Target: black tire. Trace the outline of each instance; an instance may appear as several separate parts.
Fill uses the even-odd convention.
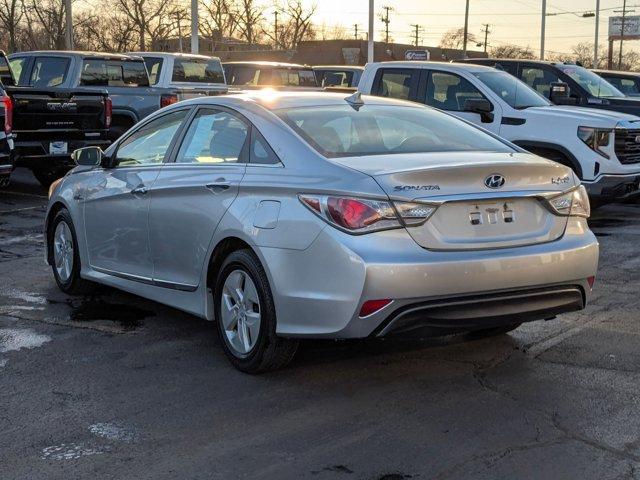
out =
[[[285,367],[294,356],[298,346],[298,340],[284,338],[276,336],[276,312],[270,287],[266,273],[255,253],[250,250],[246,249],[231,252],[223,263],[215,282],[214,295],[214,305],[217,328],[224,351],[231,363],[240,371],[251,374],[256,374],[279,369]],[[240,270],[247,274],[254,283],[260,302],[260,329],[256,343],[250,351],[244,356],[239,356],[230,345],[221,320],[221,311],[222,293],[224,282],[231,273],[236,270]]]
[[[58,179],[64,176],[68,170],[56,168],[51,169],[36,169],[32,170],[34,176],[42,186],[47,190],[53,182]]]
[[[73,248],[73,263],[70,277],[66,280],[62,279],[59,275],[55,265],[55,260],[52,261],[52,269],[54,277],[59,288],[65,293],[72,295],[83,295],[91,293],[95,291],[96,284],[92,282],[85,280],[80,277],[81,264],[79,254],[77,237],[71,216],[67,210],[63,208],[56,214],[47,231],[47,244],[50,251],[50,256],[53,260],[54,235],[56,229],[61,222],[65,222],[71,233]]]
[[[475,330],[470,333],[471,337],[476,339],[493,337],[505,334],[512,331],[516,329],[522,325],[521,321],[520,323],[511,324],[495,327],[484,329]]]

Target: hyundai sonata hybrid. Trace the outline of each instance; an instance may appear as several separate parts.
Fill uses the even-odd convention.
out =
[[[392,99],[318,92],[291,93],[269,91],[189,100],[166,107],[137,124],[104,152],[94,146],[74,152],[77,167],[51,187],[46,223],[47,259],[59,288],[70,295],[85,292],[95,283],[109,285],[215,321],[226,356],[239,370],[256,373],[282,367],[294,356],[300,338],[355,338],[476,331],[485,336],[510,331],[525,322],[583,309],[591,294],[598,262],[598,243],[586,224],[590,211],[586,192],[570,169],[531,154],[472,125],[433,108]]]

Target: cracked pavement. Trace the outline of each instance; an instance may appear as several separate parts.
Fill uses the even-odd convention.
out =
[[[596,211],[591,223],[601,242],[600,268],[593,301],[587,310],[553,320],[528,324],[507,335],[477,341],[463,336],[434,339],[355,342],[305,342],[289,368],[275,373],[252,377],[236,372],[226,361],[212,324],[164,306],[106,288],[91,298],[70,298],[58,291],[43,258],[42,220],[46,199],[29,174],[18,170],[13,186],[0,194],[0,479],[236,479],[287,478],[389,480],[408,478],[432,479],[617,479],[640,478],[640,327],[638,323],[640,272],[640,205],[611,205]]]

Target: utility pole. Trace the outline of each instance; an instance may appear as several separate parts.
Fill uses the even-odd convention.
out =
[[[542,8],[541,25],[541,29],[540,52],[540,60],[544,60],[545,40],[546,17],[546,0],[542,0]]]
[[[367,50],[368,52],[367,57],[367,61],[371,64],[374,60],[374,7],[374,0],[369,0],[369,19],[367,38],[368,46]]]
[[[73,24],[72,11],[71,0],[64,0],[65,11],[66,17],[65,45],[67,50],[73,50],[74,47],[73,42]]]
[[[414,30],[414,44],[417,48],[419,45],[419,32],[421,28],[422,27],[418,24],[412,24],[410,25]]]
[[[382,10],[385,10],[385,14],[380,17],[382,22],[385,24],[385,43],[388,44],[389,42],[389,27],[390,21],[389,16],[389,12],[393,10],[393,8],[388,6],[384,6]]]
[[[488,34],[491,33],[489,29],[490,25],[490,24],[486,23],[488,24],[483,24],[484,28],[485,29],[481,31],[484,33],[484,50],[485,54],[487,52]]]
[[[623,42],[625,31],[624,33],[626,15],[627,11],[632,12],[634,10],[627,10],[626,3],[628,2],[625,0],[623,2],[623,7],[622,11],[618,10],[613,13],[622,13],[621,27],[620,38],[620,43],[618,61],[618,70],[620,70],[622,66]]]
[[[464,25],[463,52],[463,58],[467,58],[467,50],[468,30],[469,8],[469,4],[470,0],[466,0]]]
[[[198,0],[192,0],[191,3],[191,54],[199,54],[199,37],[198,32],[199,28],[198,7]]]
[[[358,30],[358,24],[354,24],[354,29],[355,29],[354,33],[354,37],[357,41],[359,39]]]
[[[599,27],[600,4],[600,0],[596,0],[595,23],[594,51],[593,68],[598,68],[598,61],[599,63],[598,55]]]
[[[275,49],[278,49],[278,12],[276,9],[274,12],[274,19],[275,17],[274,26],[274,39]]]

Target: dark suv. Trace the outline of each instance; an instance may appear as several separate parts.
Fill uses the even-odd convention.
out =
[[[541,94],[556,103],[611,110],[640,116],[640,99],[626,96],[610,83],[595,73],[577,64],[531,60],[505,59],[474,59],[459,60],[463,62],[490,66],[510,73],[529,85]],[[559,82],[567,84],[569,88],[568,96],[563,95],[556,97],[552,94],[552,84],[558,84]]]

